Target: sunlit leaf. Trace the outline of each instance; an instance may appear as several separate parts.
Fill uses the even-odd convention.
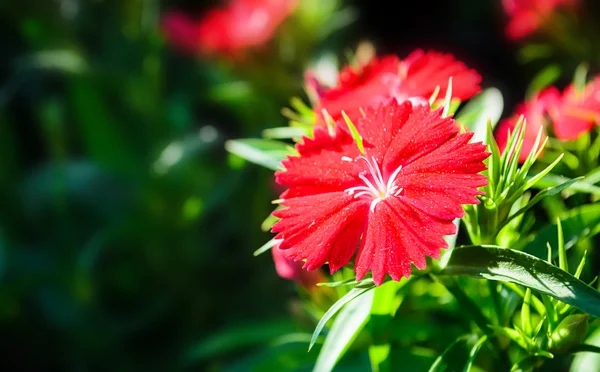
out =
[[[254,163],[276,171],[282,169],[281,160],[285,159],[287,156],[293,154],[295,150],[287,144],[277,141],[262,139],[240,139],[236,140],[230,140],[225,143],[226,150],[249,161]]]
[[[600,316],[600,292],[579,280],[569,273],[562,270],[537,257],[511,249],[493,246],[468,246],[455,249],[447,267],[437,275],[461,275],[492,280],[516,283],[551,296],[584,312],[597,317]]]
[[[313,372],[331,372],[336,363],[343,355],[364,325],[369,316],[374,296],[374,291],[368,290],[362,296],[356,297],[342,309],[336,318],[329,332],[317,359]]]

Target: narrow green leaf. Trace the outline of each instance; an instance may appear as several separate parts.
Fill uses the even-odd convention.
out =
[[[469,357],[467,361],[463,370],[463,372],[469,372],[471,369],[478,353],[481,348],[488,339],[487,335],[483,335],[472,348],[470,352]]]
[[[309,351],[313,346],[322,330],[330,319],[342,308],[347,304],[357,298],[368,292],[375,287],[373,283],[366,283],[362,285],[359,285],[352,289],[332,306],[330,308],[323,316],[320,320],[316,327],[311,340],[309,347]]]
[[[516,217],[526,212],[530,209],[536,204],[546,197],[556,195],[575,183],[582,178],[572,179],[555,187],[548,188],[538,193],[527,205],[520,209],[509,217],[501,226],[498,230],[500,230]]]
[[[364,147],[361,135],[360,134],[354,125],[351,120],[346,114],[343,110],[342,115],[345,121],[349,128],[351,135],[355,142],[359,150],[363,155],[365,154]]]
[[[354,340],[368,318],[373,301],[374,291],[367,290],[362,297],[356,297],[344,307],[336,318],[327,336],[317,359],[313,372],[328,372],[332,371],[336,364]]]
[[[600,316],[600,292],[579,280],[572,275],[534,256],[516,250],[494,246],[468,246],[455,249],[447,267],[438,274],[441,275],[461,275],[492,280],[516,283],[553,297],[582,311],[596,317]]]
[[[241,157],[246,160],[265,167],[275,171],[282,170],[281,160],[285,159],[289,155],[295,154],[295,150],[287,144],[277,141],[262,139],[239,139],[235,140],[230,140],[225,143],[225,149],[231,153]]]
[[[448,87],[447,85],[446,95],[444,100],[442,117],[444,117],[448,116],[450,111],[452,98],[452,83],[453,77],[450,77],[448,81]]]
[[[389,342],[389,332],[390,326],[395,314],[401,303],[403,298],[398,292],[410,281],[408,280],[402,280],[401,282],[389,281],[374,289],[374,297],[373,304],[370,311],[371,315],[369,326],[370,333],[373,340],[373,345],[369,347],[369,355],[371,362],[373,372],[383,372],[390,371],[390,357],[391,346]]]
[[[575,277],[579,279],[582,273],[585,266],[587,254],[587,249],[584,253],[582,258],[578,266],[574,275]]]
[[[255,251],[254,250],[253,256],[258,256],[268,251],[277,244],[278,241],[275,239],[271,239],[262,246]]]
[[[600,232],[600,203],[581,206],[572,210],[566,218],[563,218],[561,223],[563,232],[566,249],[570,249],[578,240],[596,235]],[[528,253],[540,258],[546,258],[547,249],[546,242],[556,242],[558,239],[558,230],[556,224],[552,224],[547,226],[538,232],[530,242],[525,241],[523,250]],[[556,257],[557,253],[555,250],[552,256]]]
[[[568,272],[568,264],[565,245],[563,231],[560,219],[558,218],[557,217],[558,248],[559,264],[559,268],[563,270]]]
[[[468,370],[467,364],[474,346],[478,343],[478,336],[473,334],[469,334],[460,337],[448,346],[444,351],[434,362],[430,367],[429,372],[457,371]]]
[[[532,337],[533,333],[532,322],[531,317],[530,306],[532,294],[530,288],[527,288],[524,296],[523,303],[521,311],[521,327],[523,331],[527,336]]]
[[[300,138],[304,136],[308,136],[309,132],[305,128],[299,127],[277,127],[275,128],[271,128],[263,130],[262,134],[264,138],[271,139],[285,139]]]

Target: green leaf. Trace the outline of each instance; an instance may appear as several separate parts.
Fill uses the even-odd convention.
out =
[[[488,121],[492,130],[501,118],[504,103],[501,92],[496,88],[492,87],[484,90],[468,102],[459,112],[455,118],[456,121],[467,128],[474,133],[473,142],[485,141]]]
[[[447,347],[444,351],[434,362],[428,372],[459,371],[467,371],[470,366],[469,362],[473,348],[478,342],[478,336],[473,334],[469,334],[460,337]]]
[[[390,371],[390,356],[391,346],[389,342],[389,333],[390,325],[398,308],[403,300],[403,296],[398,293],[409,281],[410,280],[402,280],[401,282],[389,281],[374,289],[374,298],[372,307],[370,312],[371,316],[369,324],[370,333],[373,340],[372,344],[369,348],[369,355],[371,362],[373,372],[377,372]]]
[[[583,206],[572,210],[567,217],[561,220],[566,250],[571,248],[578,240],[595,235],[600,232],[600,203],[596,203]],[[547,258],[547,251],[546,242],[558,242],[558,232],[557,225],[551,224],[540,230],[530,242],[525,242],[524,251],[537,257],[542,258]],[[555,250],[552,256],[556,257],[558,251]]]
[[[352,289],[332,306],[329,309],[323,316],[320,320],[316,327],[311,340],[309,347],[309,351],[313,346],[322,330],[327,323],[340,309],[353,300],[359,297],[374,288],[376,288],[372,281],[370,281],[363,284],[358,285]]]
[[[442,117],[446,117],[449,115],[451,107],[452,95],[452,82],[453,78],[451,76],[448,81],[448,85],[447,87],[446,94],[443,105],[443,110]]]
[[[532,199],[531,199],[527,205],[520,209],[509,217],[505,221],[498,230],[500,230],[516,217],[526,212],[530,209],[536,204],[546,197],[556,195],[558,194],[581,179],[581,178],[572,179],[555,187],[548,188],[540,192]]]
[[[299,127],[291,127],[281,127],[271,128],[263,130],[262,134],[264,138],[271,139],[285,139],[300,138],[304,136],[308,136],[309,132],[305,128]]]
[[[478,353],[481,348],[483,345],[488,339],[487,335],[483,335],[471,349],[469,356],[465,365],[464,372],[469,372],[471,369]]]
[[[265,167],[275,171],[282,170],[281,160],[285,159],[288,155],[292,155],[296,152],[292,147],[285,143],[271,140],[261,139],[238,139],[236,140],[230,140],[225,143],[226,150],[251,162]]]
[[[374,292],[367,289],[361,297],[356,297],[344,307],[336,318],[329,332],[317,359],[313,372],[328,372],[332,371],[335,365],[354,340],[364,325],[369,315],[374,296]]]
[[[578,192],[583,193],[588,193],[593,195],[600,196],[600,187],[595,186],[593,180],[587,177],[591,176],[595,178],[597,175],[596,173],[592,174],[591,173],[585,177],[585,178],[574,183],[569,187],[570,191]],[[549,187],[554,187],[569,181],[571,179],[558,175],[552,174],[547,174],[532,186],[533,188],[537,188],[539,189]]]
[[[361,135],[360,134],[357,129],[354,125],[351,120],[346,114],[343,110],[342,115],[345,121],[349,128],[351,135],[355,142],[360,152],[364,155],[365,153],[364,147]]]
[[[258,256],[268,251],[277,244],[278,241],[277,240],[273,238],[267,242],[262,246],[255,251],[254,250],[253,256]]]
[[[553,64],[546,67],[537,74],[533,79],[527,90],[526,97],[531,98],[538,94],[541,91],[552,84],[560,77],[561,73],[561,67],[557,64]]]
[[[446,278],[434,276],[431,276],[439,283],[445,286],[446,288],[456,299],[460,309],[462,310],[461,314],[474,322],[480,329],[483,333],[490,333],[487,326],[489,321],[481,311],[481,307],[476,304],[463,290],[453,278]],[[449,263],[452,259],[452,258],[451,256]]]
[[[600,316],[600,292],[579,280],[569,273],[562,270],[537,257],[515,250],[494,246],[468,246],[455,249],[446,268],[439,273],[439,275],[460,275],[519,284],[555,298],[580,310],[596,317]]]

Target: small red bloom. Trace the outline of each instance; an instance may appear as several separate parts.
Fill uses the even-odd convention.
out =
[[[576,88],[572,85],[566,88],[562,95],[555,105],[548,108],[549,115],[552,120],[554,132],[557,138],[561,140],[573,140],[577,138],[581,135],[590,131],[594,124],[600,123],[600,77],[596,77],[594,80],[587,84],[581,92],[578,92]]]
[[[358,71],[349,66],[344,67],[340,74],[337,86],[329,89],[320,89],[317,107],[315,107],[318,123],[324,123],[322,113],[324,108],[335,121],[341,119],[342,110],[355,122],[360,115],[360,109],[366,109],[371,106],[386,102],[393,98],[400,102],[408,100],[416,103],[426,104],[436,87],[440,87],[439,97],[443,98],[447,88],[449,78],[453,76],[453,96],[463,100],[467,99],[480,91],[481,76],[475,71],[470,69],[451,55],[428,51],[416,50],[405,59],[401,61],[395,56],[386,56],[380,59],[376,58],[372,59],[370,63],[364,66]]]
[[[174,46],[179,47],[189,52],[199,52],[221,54],[232,54],[241,50],[266,43],[273,35],[276,29],[291,13],[297,5],[299,0],[232,0],[223,8],[210,10],[201,21],[195,22],[180,13],[174,13],[168,14],[163,22],[163,27]]]
[[[411,263],[421,269],[425,267],[426,256],[439,257],[440,248],[448,247],[442,237],[457,232],[452,221],[464,214],[461,204],[475,204],[479,202],[476,196],[483,193],[476,189],[487,184],[485,176],[477,174],[485,169],[483,160],[489,156],[482,144],[469,144],[472,133],[459,134],[458,125],[450,118],[441,118],[441,110],[433,111],[427,106],[392,100],[387,103],[367,110],[365,118],[360,117],[356,125],[366,150],[363,155],[346,129],[339,124],[333,137],[322,127],[315,127],[313,139],[307,138],[296,146],[299,154],[282,161],[287,170],[275,173],[277,182],[290,188],[281,195],[283,208],[273,213],[281,219],[271,229],[282,241],[279,245],[287,257],[296,261],[306,260],[303,267],[310,271],[328,263],[332,273],[347,264],[356,253],[355,270],[359,281],[371,270],[374,282],[379,286],[387,273],[395,280],[410,276]]]
[[[527,121],[522,150],[519,161],[523,162],[531,152],[540,127],[547,128],[550,122],[555,137],[563,141],[573,140],[590,131],[594,125],[600,123],[600,75],[584,87],[580,93],[573,85],[566,88],[562,94],[554,87],[548,88],[524,104],[519,105],[514,116],[501,122],[495,136],[501,151],[505,149],[508,138],[508,131],[513,131],[520,115],[524,115]],[[546,131],[544,128],[542,142],[546,135]]]
[[[271,248],[277,274],[284,279],[293,280],[308,290],[310,290],[315,287],[317,283],[325,281],[322,273],[317,270],[308,272],[302,268],[302,263],[294,261],[285,257],[284,252],[279,248],[279,244],[277,244],[272,249]]]
[[[579,0],[502,0],[503,7],[510,18],[509,22],[506,28],[506,33],[509,38],[514,40],[523,38],[535,32],[546,22],[547,22],[558,6],[574,7]]]
[[[521,115],[523,115],[526,121],[526,125],[522,149],[519,158],[519,162],[524,162],[533,149],[540,128],[546,128],[545,115],[549,106],[556,103],[560,96],[560,94],[556,88],[548,88],[523,104],[518,105],[515,113],[512,117],[503,120],[498,127],[495,134],[495,138],[498,144],[500,151],[503,152],[507,145],[509,132],[513,133],[516,125]],[[545,139],[547,135],[543,129],[541,141]]]

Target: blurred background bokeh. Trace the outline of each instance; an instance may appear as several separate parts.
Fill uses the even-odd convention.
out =
[[[379,53],[395,53],[402,57],[418,47],[452,53],[482,74],[484,86],[500,87],[508,109],[522,98],[528,82],[541,68],[533,62],[522,67],[523,52],[503,35],[505,20],[500,2],[475,0],[414,2],[382,1],[302,0],[265,43],[234,53],[201,53],[168,40],[164,16],[176,12],[198,20],[220,1],[98,0],[23,0],[0,2],[0,43],[2,50],[0,70],[0,330],[2,370],[34,371],[297,370],[309,370],[317,354],[307,354],[305,343],[278,359],[278,352],[259,347],[276,335],[312,327],[293,319],[300,307],[294,283],[278,277],[270,254],[254,258],[251,253],[272,237],[260,228],[279,192],[269,171],[227,153],[223,145],[228,138],[259,137],[263,129],[287,125],[280,112],[294,95],[306,99],[303,89],[304,71],[310,66],[327,72],[327,66],[346,63],[344,57],[362,41],[371,41]],[[559,63],[570,72],[580,61],[565,59]],[[362,370],[360,361],[346,364],[346,369]]]

